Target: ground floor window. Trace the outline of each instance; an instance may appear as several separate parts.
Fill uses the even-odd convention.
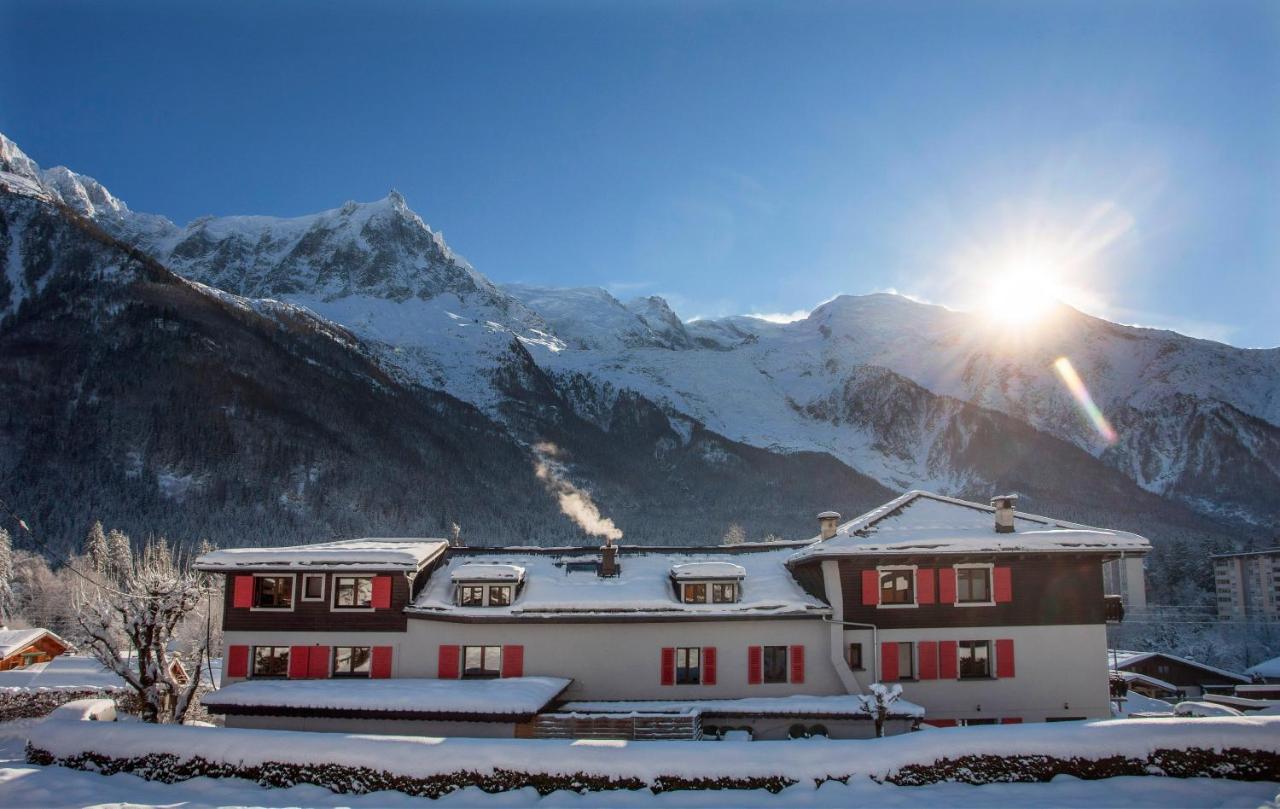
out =
[[[991,668],[990,641],[959,641],[958,645],[959,665],[959,675],[961,679],[982,678],[989,678],[991,674]]]
[[[851,669],[860,670],[864,669],[862,647],[862,643],[850,643],[848,647],[848,663]]]
[[[369,677],[371,666],[371,647],[361,646],[334,647],[333,668],[334,677],[346,676],[359,677]]]
[[[681,647],[676,649],[676,684],[701,684],[701,649],[697,647]]]
[[[462,651],[463,663],[463,678],[495,678],[500,676],[501,668],[502,646],[464,646]]]
[[[788,646],[763,646],[763,683],[788,683]]]
[[[914,661],[914,643],[908,642],[897,642],[898,666],[898,679],[908,680],[915,678]]]
[[[285,646],[254,646],[252,677],[284,677],[288,674],[289,647]]]

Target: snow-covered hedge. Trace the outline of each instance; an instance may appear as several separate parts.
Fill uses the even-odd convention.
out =
[[[49,714],[61,706],[72,701],[95,698],[113,699],[118,702],[121,712],[137,713],[140,708],[137,698],[131,693],[116,689],[92,688],[66,688],[64,689],[34,690],[8,689],[0,690],[0,721],[7,721],[42,717]]]
[[[34,728],[27,748],[29,761],[110,773],[125,772],[168,783],[201,776],[243,778],[266,786],[319,785],[344,794],[389,790],[434,797],[471,785],[491,792],[532,787],[545,794],[556,790],[669,789],[766,789],[774,792],[792,784],[865,777],[909,786],[951,780],[977,784],[1004,781],[1044,781],[1062,773],[1088,779],[1127,775],[1203,776],[1263,781],[1280,772],[1280,718],[1211,717],[1103,721],[943,729],[874,740],[758,742],[652,742],[429,738],[79,722],[46,722]]]

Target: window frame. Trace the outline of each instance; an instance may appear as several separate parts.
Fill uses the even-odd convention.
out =
[[[482,607],[486,605],[486,589],[484,585],[467,583],[459,583],[457,586],[457,605],[463,607]],[[474,602],[468,601],[468,591],[478,591],[479,598],[478,603]]]
[[[790,648],[786,645],[762,645],[761,650],[761,684],[786,684],[790,682]],[[770,650],[781,650],[781,670],[782,674],[781,679],[771,679],[769,673],[769,666]]]
[[[737,581],[714,581],[710,583],[710,593],[711,603],[724,604],[738,603],[740,596],[740,583]],[[732,597],[728,599],[718,598],[717,591],[723,591],[724,588],[731,588],[730,590]]]
[[[459,679],[497,679],[501,677],[504,650],[502,645],[486,644],[470,644],[459,646]],[[468,674],[467,661],[467,649],[480,649],[480,674]],[[497,663],[496,668],[492,670],[484,668],[488,650],[497,649]]]
[[[254,573],[253,599],[251,611],[279,612],[293,611],[297,603],[297,573]],[[260,581],[264,579],[283,580],[288,579],[290,583],[290,601],[288,606],[259,606],[259,599],[261,591]]]
[[[288,679],[291,654],[291,646],[281,646],[270,644],[263,645],[252,645],[250,652],[250,661],[248,679]],[[283,670],[277,674],[262,674],[258,673],[259,650],[265,649],[274,650],[283,650]],[[274,658],[281,657],[277,653],[270,656]]]
[[[994,652],[994,645],[991,640],[971,640],[958,640],[956,649],[957,657],[957,680],[988,680],[995,679]],[[976,649],[985,647],[985,674],[966,674],[964,668],[965,656],[963,652],[967,649]]]
[[[917,641],[897,641],[896,645],[898,656],[898,676],[895,681],[918,681],[917,655]],[[903,655],[905,649],[907,666],[903,666]]]
[[[373,603],[373,583],[375,576],[371,575],[348,575],[340,576],[334,575],[333,580],[332,594],[330,609],[335,612],[370,612],[374,610]],[[367,606],[340,605],[338,602],[343,589],[340,583],[344,580],[349,580],[356,582],[364,580],[369,582],[369,601]],[[353,597],[358,595],[358,583],[353,588]]]
[[[888,565],[876,567],[879,584],[877,592],[877,609],[919,608],[918,595],[918,565]],[[910,576],[910,587],[911,603],[884,603],[884,576],[891,573],[909,572]]]
[[[322,573],[306,573],[302,575],[302,584],[299,595],[300,601],[318,602],[325,602],[327,593],[327,575]],[[320,595],[313,597],[307,595],[307,583],[314,579],[319,579],[321,583],[320,586]]]
[[[865,666],[862,642],[850,642],[846,644],[846,662],[852,671],[865,671]],[[856,661],[854,652],[855,648],[857,650],[856,655]]]
[[[496,607],[507,607],[511,606],[514,600],[515,588],[513,584],[490,584],[485,586],[485,606]],[[504,590],[507,592],[505,603],[494,603],[494,592]]]
[[[333,646],[330,651],[329,669],[332,678],[337,678],[367,679],[372,677],[372,666],[373,646],[345,645],[343,646]],[[339,672],[338,667],[339,653],[340,649],[364,649],[369,651],[362,665],[366,667],[366,671],[357,671]]]
[[[710,593],[706,582],[681,582],[681,602],[687,604],[704,604],[709,603],[708,600]],[[690,599],[690,591],[696,588],[701,588],[702,599]]]
[[[674,681],[676,685],[703,685],[703,662],[702,647],[675,647],[675,660]],[[696,663],[691,666],[689,660],[696,658]],[[685,665],[680,665],[683,657]]]
[[[994,563],[958,563],[953,566],[956,584],[953,606],[962,607],[974,607],[995,606],[994,581]],[[987,593],[988,599],[984,601],[961,601],[960,570],[973,570],[975,569],[986,569]]]

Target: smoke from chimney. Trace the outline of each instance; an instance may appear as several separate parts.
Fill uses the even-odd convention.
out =
[[[589,535],[602,537],[608,542],[615,542],[622,539],[623,533],[610,518],[602,516],[588,493],[562,478],[562,466],[554,460],[559,453],[558,447],[550,442],[540,442],[532,447],[538,459],[534,466],[536,475],[557,499],[560,510]]]

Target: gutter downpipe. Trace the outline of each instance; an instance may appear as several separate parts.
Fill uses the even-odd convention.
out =
[[[874,679],[877,664],[878,648],[876,642],[878,629],[874,625],[843,621],[844,602],[837,560],[828,559],[821,562],[824,588],[832,608],[833,617],[822,619],[829,624],[830,660],[847,693],[863,694],[865,690],[849,665],[844,653],[843,626],[854,626],[872,629],[873,664],[872,675]]]

